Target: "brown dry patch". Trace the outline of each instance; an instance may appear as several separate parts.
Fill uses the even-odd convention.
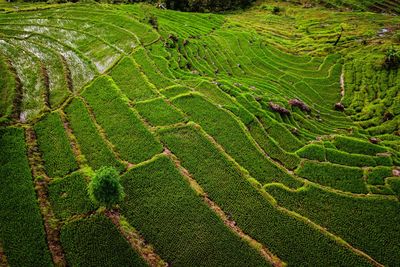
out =
[[[50,83],[47,69],[43,62],[41,62],[41,74],[44,86],[44,88],[43,97],[45,105],[50,109],[51,109],[50,100]]]
[[[77,159],[78,163],[82,168],[84,164],[83,160],[85,158],[83,157],[79,146],[75,136],[74,135],[72,129],[71,129],[65,113],[62,111],[61,110],[60,115],[61,119],[63,123],[63,126],[66,132],[72,149],[76,159]]]
[[[1,243],[0,244],[0,267],[7,267],[9,266],[7,260],[7,258],[5,254]]]
[[[156,254],[155,250],[153,249],[151,245],[147,244],[143,237],[133,227],[125,226],[127,225],[122,225],[121,220],[123,220],[120,215],[118,211],[114,210],[106,210],[105,214],[113,223],[124,237],[136,251],[138,251],[140,254],[149,265],[153,267],[164,267],[169,265],[162,260],[160,256]]]
[[[60,55],[62,63],[63,63],[64,73],[64,77],[66,81],[69,92],[73,93],[74,89],[72,77],[72,74],[67,61],[65,57],[62,55]]]
[[[60,241],[60,226],[58,221],[55,217],[48,198],[48,185],[50,178],[45,174],[41,157],[37,144],[36,135],[33,129],[30,127],[26,129],[26,141],[28,148],[28,157],[33,177],[35,177],[34,183],[40,209],[44,223],[47,243],[52,256],[53,262],[56,266],[67,266],[63,250]]]
[[[232,219],[230,215],[225,213],[218,205],[209,198],[207,194],[203,189],[191,175],[188,170],[184,168],[181,164],[179,160],[168,148],[164,148],[164,154],[168,156],[174,163],[176,167],[189,183],[193,190],[201,196],[206,205],[214,211],[227,227],[231,230],[237,235],[248,243],[252,247],[256,249],[266,261],[277,267],[284,266],[284,262],[275,255],[266,247],[262,244],[248,235],[241,229],[237,226],[236,222]]]

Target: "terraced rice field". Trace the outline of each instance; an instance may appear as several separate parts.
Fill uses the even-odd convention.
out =
[[[157,9],[149,5],[55,4],[0,3],[0,163],[0,266],[355,266],[400,266],[400,70],[382,68],[385,52],[389,47],[400,48],[400,18],[392,13],[398,12],[398,0],[387,1],[370,1],[358,10],[382,10],[389,14],[353,11],[342,7],[355,9],[353,1],[313,7],[286,2],[266,1],[246,11],[223,14],[199,14]],[[126,196],[123,202],[113,210],[107,210],[90,203],[86,188],[94,172],[103,166],[112,166],[120,173]],[[342,103],[344,111],[334,109],[336,103]]]

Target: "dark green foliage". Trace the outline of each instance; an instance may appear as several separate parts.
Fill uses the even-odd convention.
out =
[[[388,184],[393,191],[397,196],[400,200],[400,178],[396,177],[392,177],[394,178],[389,178],[386,180]]]
[[[298,175],[305,178],[309,180],[320,184],[326,186],[345,191],[356,193],[368,193],[366,186],[363,179],[363,170],[360,168],[338,165],[327,162],[326,163],[320,162],[308,161],[304,161],[296,171]]]
[[[400,219],[400,206],[399,202],[391,199],[372,197],[357,197],[334,193],[326,190],[320,189],[311,185],[298,191],[290,192],[281,187],[275,186],[266,187],[268,191],[277,200],[280,205],[303,215],[320,225],[327,228],[331,232],[341,237],[355,247],[365,252],[379,262],[388,266],[396,266],[400,259],[400,224],[398,223]]]
[[[277,209],[269,200],[259,193],[235,166],[215,148],[213,144],[192,127],[185,127],[162,132],[162,139],[172,151],[181,161],[184,167],[188,169],[195,179],[218,205],[237,222],[238,226],[245,232],[266,246],[281,259],[291,265],[328,266],[339,265],[370,266],[365,260],[357,256],[303,221],[294,218],[287,213]],[[319,258],[315,255],[325,255]]]
[[[96,172],[89,183],[88,188],[89,195],[92,202],[96,204],[106,206],[108,209],[122,201],[125,195],[124,190],[120,182],[118,172],[114,168],[110,167],[103,167],[96,171]]]
[[[310,144],[308,145],[307,145],[297,151],[296,150],[296,154],[302,158],[304,158],[312,160],[325,161],[325,147],[319,144]]]
[[[103,76],[94,81],[84,92],[83,95],[86,99],[93,110],[96,120],[104,129],[109,140],[113,143],[123,159],[130,161],[132,163],[137,163],[148,159],[157,153],[162,151],[162,145],[156,141],[154,137],[145,127],[134,112],[129,107],[127,103],[123,99],[118,89],[111,79]]]
[[[57,217],[64,220],[74,215],[87,213],[94,209],[87,192],[87,184],[82,173],[77,172],[61,179],[57,179],[52,181],[48,188],[50,201],[54,212]]]
[[[67,114],[70,125],[77,140],[81,151],[87,160],[89,165],[95,170],[105,165],[114,167],[118,170],[122,170],[124,167],[115,157],[112,151],[107,146],[107,145],[99,134],[95,125],[90,117],[85,105],[78,99],[74,99],[65,110]]]
[[[140,102],[135,105],[135,107],[142,116],[150,123],[155,126],[165,126],[178,123],[179,122],[183,122],[184,119],[182,114],[176,109],[172,105],[168,104],[165,100],[161,98],[156,98],[158,99],[142,102]]]
[[[363,154],[374,156],[379,153],[382,153],[387,152],[387,149],[381,146],[369,143],[369,142],[354,138],[350,137],[340,136],[336,136],[334,142],[333,142],[336,147],[341,150],[348,152],[348,153]]]
[[[131,224],[139,229],[147,241],[154,245],[160,256],[173,266],[264,266],[268,265],[255,250],[250,248],[247,244],[227,228],[222,222],[207,206],[197,194],[193,191],[168,158],[164,156],[142,166],[133,169],[123,176],[122,183],[126,189],[127,197],[121,207],[123,213]]]
[[[151,98],[155,97],[155,93],[151,87],[146,81],[138,68],[130,57],[125,57],[114,67],[110,73],[110,75],[121,90],[130,100],[135,101],[145,100]]]
[[[386,55],[384,63],[384,66],[389,69],[395,69],[399,67],[400,65],[400,52],[398,51],[393,47],[391,47],[386,51]]]
[[[378,167],[368,170],[367,179],[368,184],[375,185],[384,185],[385,183],[385,178],[392,176],[392,168],[390,167]]]
[[[199,123],[204,129],[208,133],[215,138],[218,143],[223,146],[227,153],[231,155],[238,163],[248,170],[251,175],[262,183],[274,182],[280,182],[292,187],[299,186],[301,183],[296,180],[291,176],[270,161],[256,146],[251,139],[251,136],[245,131],[244,127],[237,122],[229,113],[219,108],[198,95],[186,95],[173,100],[174,104],[190,116],[194,121]]]
[[[37,123],[34,127],[37,137],[38,144],[41,151],[44,162],[46,173],[51,177],[61,177],[77,169],[78,167],[72,151],[71,146],[59,114],[58,112],[54,112],[47,115],[44,119]]]
[[[61,242],[65,252],[67,261],[69,266],[85,266],[90,267],[107,266],[114,267],[128,266],[132,267],[147,266],[143,259],[134,251],[130,245],[120,234],[118,230],[110,220],[101,215],[96,215],[88,218],[68,223],[61,228]]]
[[[52,262],[46,242],[44,228],[34,189],[31,173],[28,163],[26,152],[24,133],[22,129],[18,128],[0,128],[0,145],[1,149],[0,158],[0,241],[10,266],[52,266]]]
[[[166,6],[171,9],[186,11],[204,12],[205,11],[221,11],[225,10],[242,8],[247,6],[251,4],[254,0],[216,0],[212,1],[204,0],[165,0]]]

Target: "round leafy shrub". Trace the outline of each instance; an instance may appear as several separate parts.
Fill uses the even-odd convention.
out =
[[[88,190],[91,200],[95,203],[109,208],[118,203],[123,199],[125,195],[122,185],[120,184],[119,175],[117,171],[112,167],[103,167],[96,171],[96,172],[88,186]]]

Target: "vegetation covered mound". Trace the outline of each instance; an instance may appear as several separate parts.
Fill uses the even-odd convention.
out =
[[[400,17],[393,15],[398,6],[396,1],[303,1],[281,1],[265,0],[247,10],[222,14],[178,12],[143,3],[123,5],[72,3],[60,4],[19,2],[13,3],[0,2],[0,196],[0,266],[143,266],[281,266],[285,264],[292,266],[396,266],[400,261],[400,74],[398,59],[400,48]],[[86,187],[99,184],[103,193],[112,190],[107,184],[113,184],[116,195],[99,194],[92,203]],[[110,183],[96,183],[95,174],[105,172],[104,165],[112,169]],[[201,1],[187,1],[202,11],[212,10]],[[378,13],[364,12],[375,7],[382,8]]]

